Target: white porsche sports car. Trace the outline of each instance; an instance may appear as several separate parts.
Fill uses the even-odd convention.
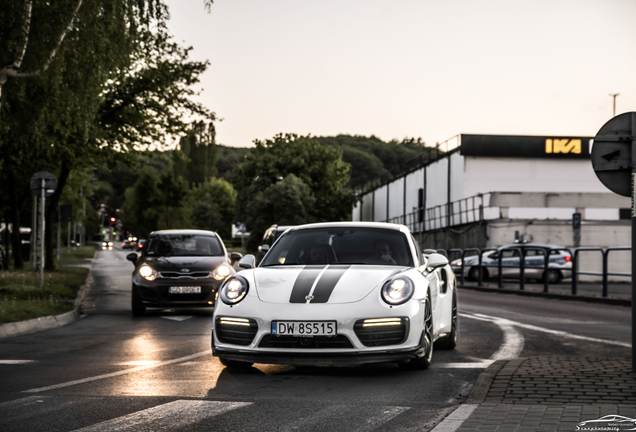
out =
[[[239,266],[246,269],[227,279],[219,290],[214,315],[212,338],[213,355],[229,368],[248,367],[255,363],[306,365],[330,365],[398,362],[400,367],[408,369],[426,369],[431,363],[434,342],[437,348],[453,349],[458,341],[456,278],[445,256],[434,253],[424,257],[407,227],[395,224],[364,222],[341,222],[303,225],[292,228],[277,240],[257,268],[254,255],[246,255],[239,262]]]

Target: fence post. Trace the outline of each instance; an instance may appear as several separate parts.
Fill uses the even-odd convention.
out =
[[[502,267],[503,269],[502,260],[502,252],[501,249],[498,253],[498,288],[503,288],[503,276]]]
[[[525,288],[525,259],[524,252],[522,248],[519,248],[520,266],[520,290],[524,290]]]
[[[572,288],[572,295],[576,296],[577,295],[578,287],[577,288],[578,280],[578,260],[579,250],[580,249],[576,248],[573,255],[572,256],[572,282],[571,280]]]
[[[544,274],[543,272],[544,278],[544,292],[548,294],[549,288],[549,259],[550,251],[553,249],[549,248],[551,249],[542,249],[544,253]]]
[[[606,249],[602,252],[603,261],[602,262],[602,273],[603,271],[602,280],[602,297],[607,298],[608,296],[608,255],[609,251],[610,250]]]

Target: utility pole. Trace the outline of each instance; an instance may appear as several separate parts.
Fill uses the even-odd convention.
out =
[[[616,115],[616,98],[619,94],[617,93],[615,94],[609,94],[609,96],[613,97],[613,117],[617,116]]]

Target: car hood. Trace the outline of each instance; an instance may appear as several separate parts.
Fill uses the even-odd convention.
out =
[[[405,270],[405,267],[358,265],[313,265],[311,266],[295,266],[258,268],[254,269],[253,273],[257,294],[260,300],[266,303],[307,303],[309,295],[311,303],[328,303],[332,304],[357,302],[361,300],[374,290],[377,286],[390,277]]]
[[[176,271],[183,272],[184,269],[188,269],[188,271],[211,271],[227,261],[225,256],[175,256],[173,257],[145,257],[144,262],[153,268],[158,271]]]

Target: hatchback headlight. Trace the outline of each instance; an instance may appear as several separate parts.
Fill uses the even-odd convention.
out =
[[[220,290],[220,298],[225,304],[232,305],[236,304],[242,300],[246,295],[249,289],[249,285],[246,279],[240,276],[234,276],[226,281],[223,285]]]
[[[387,281],[383,286],[381,292],[381,296],[384,301],[390,305],[396,305],[403,304],[411,298],[414,292],[414,286],[412,281],[406,277],[397,277]]]
[[[139,274],[144,278],[149,281],[151,281],[155,280],[157,276],[157,272],[149,266],[147,265],[142,265],[139,270]]]
[[[222,280],[229,276],[231,272],[230,269],[227,265],[223,264],[222,264],[212,272],[213,277],[217,280]]]

